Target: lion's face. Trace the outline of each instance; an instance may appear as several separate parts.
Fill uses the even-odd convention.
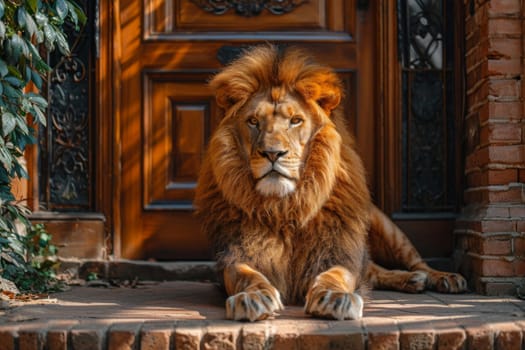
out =
[[[309,107],[300,97],[287,93],[277,99],[272,98],[270,94],[260,94],[252,98],[240,112],[237,117],[242,146],[256,184],[256,189],[261,195],[283,197],[295,191],[297,184],[301,177],[301,173],[304,162],[305,150],[316,126]]]
[[[275,213],[276,217],[296,218],[305,224],[316,213],[331,195],[337,177],[345,171],[342,167],[341,156],[342,139],[337,126],[340,117],[337,109],[342,97],[342,84],[333,70],[328,67],[317,64],[300,50],[291,48],[281,51],[272,46],[254,48],[216,75],[210,82],[210,87],[215,93],[217,105],[224,111],[223,119],[211,137],[198,188],[198,204],[207,196],[215,195],[215,190],[219,190],[224,199],[249,215],[267,217],[269,213]]]

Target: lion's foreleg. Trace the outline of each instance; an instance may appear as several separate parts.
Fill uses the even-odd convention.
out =
[[[317,276],[313,284],[306,295],[305,312],[317,317],[332,318],[340,320],[349,319],[361,319],[363,311],[363,299],[355,291],[357,283],[356,277],[348,270],[341,266],[335,266]]]
[[[226,318],[236,320],[246,320],[253,321],[265,319],[273,315],[277,311],[283,309],[283,305],[281,299],[279,291],[273,286],[263,274],[253,269],[246,264],[238,263],[227,266],[224,270],[224,285],[229,296],[226,302]]]

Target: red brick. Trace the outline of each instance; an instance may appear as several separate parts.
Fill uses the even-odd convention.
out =
[[[510,217],[515,218],[525,218],[525,205],[521,206],[513,206],[509,208],[509,211]]]
[[[517,100],[521,95],[521,85],[520,80],[512,79],[490,79],[488,86],[488,94],[492,97],[497,101],[501,100],[502,101]]]
[[[489,144],[512,144],[521,143],[522,134],[522,130],[515,124],[501,124],[488,124],[482,127],[480,131],[480,140],[482,145]]]
[[[506,34],[517,35],[521,35],[521,28],[522,24],[520,19],[516,18],[490,18],[488,21],[488,30],[490,34],[495,35],[493,34],[500,35]]]
[[[514,272],[515,270],[514,276],[517,276],[521,277],[525,276],[525,259],[519,258],[517,258],[514,262]]]
[[[503,169],[499,170],[491,169],[486,170],[487,179],[485,184],[490,185],[504,185],[518,181],[517,180],[517,173],[518,173],[517,169],[510,168],[508,169]]]
[[[486,282],[483,287],[481,292],[486,295],[493,296],[501,296],[516,295],[516,284],[509,282]]]
[[[483,239],[482,248],[480,254],[487,255],[512,255],[512,242],[509,236],[505,238],[491,239]]]
[[[488,206],[485,210],[485,216],[487,219],[494,218],[508,218],[509,216],[509,209],[508,207],[504,207]]]
[[[524,220],[520,220],[516,222],[516,229],[517,227],[516,231],[518,232],[525,233],[525,222]]]
[[[485,259],[475,258],[472,262],[473,269],[478,275],[486,277],[510,277],[514,276],[514,272],[513,263],[509,261],[501,259]]]
[[[76,350],[101,350],[105,348],[104,340],[107,327],[103,325],[93,324],[89,324],[87,325],[79,325],[74,327],[70,332],[70,339],[72,348]]]
[[[241,349],[252,349],[254,350],[259,349],[266,349],[270,348],[270,338],[265,335],[268,333],[267,325],[263,323],[248,323],[243,326],[241,333]]]
[[[489,108],[489,112],[487,116],[489,119],[500,120],[513,120],[517,121],[521,120],[523,112],[522,108],[524,108],[520,102],[506,102],[488,101]],[[481,123],[487,121],[480,118]]]
[[[489,59],[487,65],[489,77],[490,76],[518,77],[521,73],[521,60],[516,58],[512,59],[506,60]]]
[[[15,350],[16,346],[15,341],[16,343],[17,333],[17,327],[15,326],[11,326],[9,327],[3,327],[0,331],[0,343],[2,346],[2,350]]]
[[[140,349],[145,350],[170,350],[170,344],[171,330],[166,329],[164,330],[156,330],[144,331],[141,333],[140,344]],[[198,347],[195,347],[195,341],[198,344],[199,339],[189,342],[181,342],[179,338],[179,345],[175,348],[188,349],[198,349]],[[192,345],[187,344],[193,344],[193,348]]]
[[[300,341],[300,349],[348,349],[365,350],[365,338],[359,323],[354,321],[348,321],[328,323],[328,327],[325,327],[326,323],[317,321],[312,325],[311,330],[307,329],[311,327],[304,328],[299,337]]]
[[[519,15],[521,10],[520,1],[518,0],[492,0],[488,2],[488,12],[489,16],[513,15]]]
[[[39,350],[43,349],[45,341],[45,330],[40,330],[33,329],[29,330],[19,331],[19,350]]]
[[[68,335],[67,337],[68,331],[66,330],[50,330],[47,334],[46,345],[47,349],[52,350],[67,350],[68,348],[67,341]]]
[[[483,220],[481,224],[481,228],[482,232],[486,233],[487,232],[513,232],[515,229],[515,224],[513,221],[509,220]]]
[[[494,334],[493,330],[488,326],[480,324],[473,325],[467,325],[465,329],[466,329],[467,339],[467,349],[486,350],[493,350]]]
[[[198,323],[190,321],[186,321],[177,324],[174,336],[175,348],[178,349],[197,350],[201,349],[200,344],[203,331],[200,327]],[[152,350],[157,348],[151,348]]]
[[[521,54],[521,38],[509,38],[489,37],[489,50],[488,57],[494,59],[503,59],[507,60],[513,58],[519,58]]]
[[[508,189],[495,191],[487,191],[488,196],[487,200],[491,203],[519,203],[523,201],[522,194],[522,187],[509,187]]]
[[[521,349],[523,337],[522,333],[521,328],[513,324],[506,323],[504,324],[499,324],[497,334],[496,332],[495,347],[498,350],[506,350]]]
[[[466,344],[466,335],[464,330],[458,327],[453,327],[448,329],[439,331],[437,334],[437,349],[442,350],[455,350],[464,349]]]
[[[226,324],[219,324],[213,324],[206,328],[206,332],[202,338],[202,342],[201,346],[205,349],[216,349],[231,350],[235,350],[238,338],[240,331],[241,324],[237,325],[234,325],[230,323]]]
[[[363,321],[367,336],[368,336],[367,347],[368,350],[399,350],[399,337],[400,333],[397,322],[391,318],[379,317],[365,317]]]
[[[519,172],[519,182],[521,183],[525,183],[525,169],[520,169]]]
[[[524,152],[523,153],[524,147],[523,145],[508,145],[504,146],[492,146],[488,147],[489,157],[490,163],[495,163],[514,164],[521,165],[525,163]]]
[[[113,325],[109,331],[109,349],[130,350],[135,349],[139,343],[138,338],[138,334],[141,324],[139,323],[126,323],[122,324],[117,324]]]
[[[275,328],[275,334],[273,334],[273,350],[295,350],[300,348],[299,339],[299,334],[300,332],[297,323],[293,322],[287,322],[280,320],[276,320],[274,324]]]
[[[516,237],[518,238],[514,238],[514,243],[513,241],[514,249],[514,255],[518,257],[525,257],[525,237]],[[523,225],[524,227],[525,225],[525,224]]]
[[[478,187],[486,185],[486,181],[483,181],[483,176],[481,171],[477,170],[475,171],[471,171],[471,172],[467,174],[467,187],[471,188],[474,187]]]

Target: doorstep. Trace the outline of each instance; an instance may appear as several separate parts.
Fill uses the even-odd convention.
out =
[[[474,294],[448,295],[433,293],[413,294],[379,291],[372,291],[365,307],[363,319],[358,321],[335,321],[314,319],[305,315],[299,306],[288,307],[274,319],[253,323],[236,322],[224,320],[224,297],[216,285],[210,282],[168,281],[139,283],[134,287],[73,287],[68,291],[52,294],[49,299],[32,301],[0,310],[0,349],[24,350],[57,349],[89,350],[106,349],[317,349],[518,349],[524,348],[525,316],[525,300],[509,297],[487,297]]]

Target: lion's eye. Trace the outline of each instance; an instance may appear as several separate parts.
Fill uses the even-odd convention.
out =
[[[248,119],[247,122],[250,127],[258,127],[259,123],[258,119],[254,117],[252,117]]]
[[[292,117],[290,121],[290,123],[292,126],[296,126],[301,124],[303,121],[303,119],[299,117]]]

